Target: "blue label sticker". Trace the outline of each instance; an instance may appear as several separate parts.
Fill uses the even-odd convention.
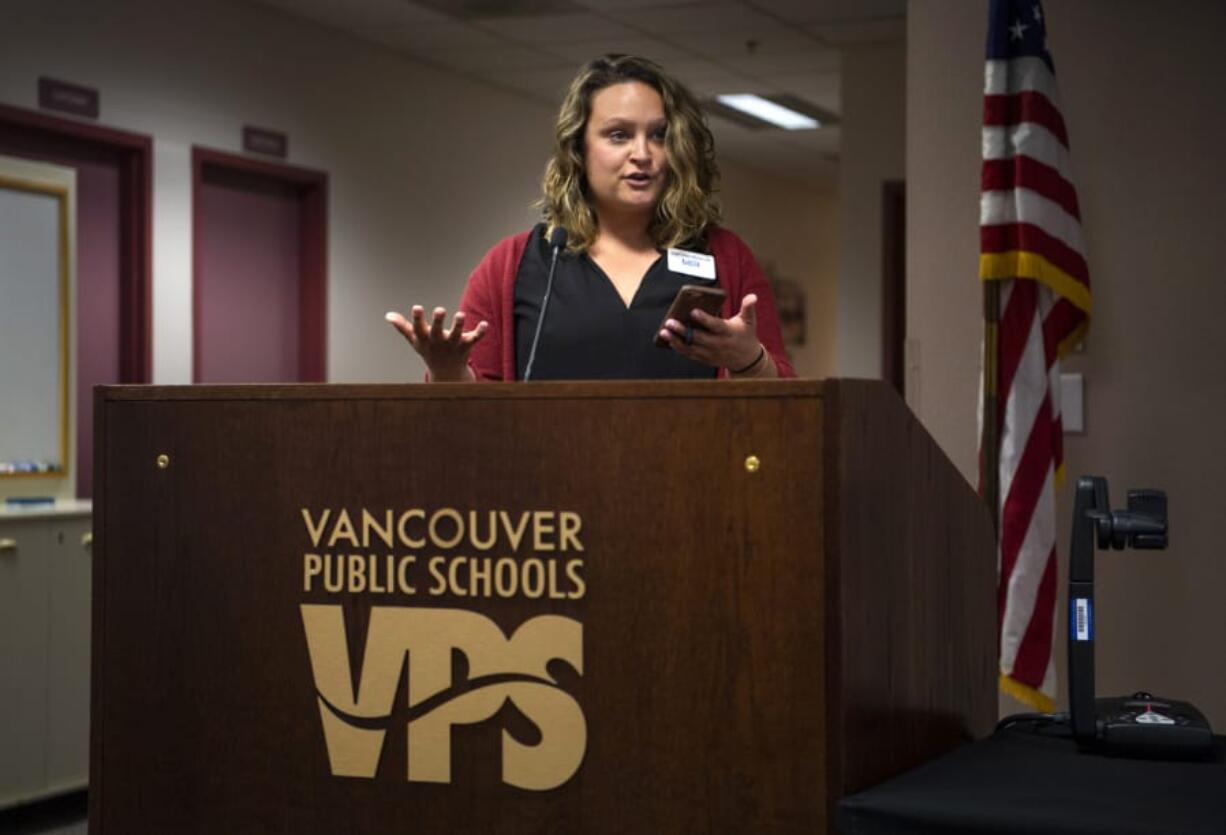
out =
[[[1093,632],[1093,611],[1092,600],[1088,598],[1073,598],[1070,602],[1070,631],[1076,642],[1094,641]]]

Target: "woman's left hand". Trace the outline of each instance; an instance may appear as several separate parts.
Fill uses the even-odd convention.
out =
[[[747,373],[752,366],[770,364],[770,356],[763,356],[764,349],[757,336],[756,323],[757,295],[749,294],[743,298],[739,312],[730,319],[725,320],[697,309],[690,314],[698,327],[691,328],[687,339],[687,327],[677,320],[667,319],[660,335],[677,353],[702,363],[731,370],[745,369]]]

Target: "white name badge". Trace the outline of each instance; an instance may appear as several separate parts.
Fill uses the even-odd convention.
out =
[[[711,255],[673,248],[668,249],[668,267],[670,271],[713,281],[716,277],[714,257]]]

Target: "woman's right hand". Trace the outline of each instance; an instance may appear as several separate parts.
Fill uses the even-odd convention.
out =
[[[404,337],[421,357],[429,369],[432,380],[442,382],[472,381],[474,377],[467,361],[472,348],[488,331],[488,323],[481,320],[473,330],[465,332],[463,328],[465,315],[461,310],[455,313],[450,330],[444,328],[446,309],[439,307],[434,309],[431,321],[427,323],[423,307],[417,304],[411,308],[410,320],[394,310],[384,316]]]

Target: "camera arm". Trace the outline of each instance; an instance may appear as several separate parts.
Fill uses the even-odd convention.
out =
[[[1095,694],[1094,641],[1094,555],[1097,548],[1119,550],[1127,548],[1146,549],[1166,549],[1168,542],[1167,527],[1167,505],[1165,492],[1156,490],[1129,490],[1127,510],[1111,511],[1107,481],[1102,476],[1082,476],[1076,486],[1070,554],[1069,582],[1068,663],[1070,711],[1074,737],[1083,742],[1097,737]]]

